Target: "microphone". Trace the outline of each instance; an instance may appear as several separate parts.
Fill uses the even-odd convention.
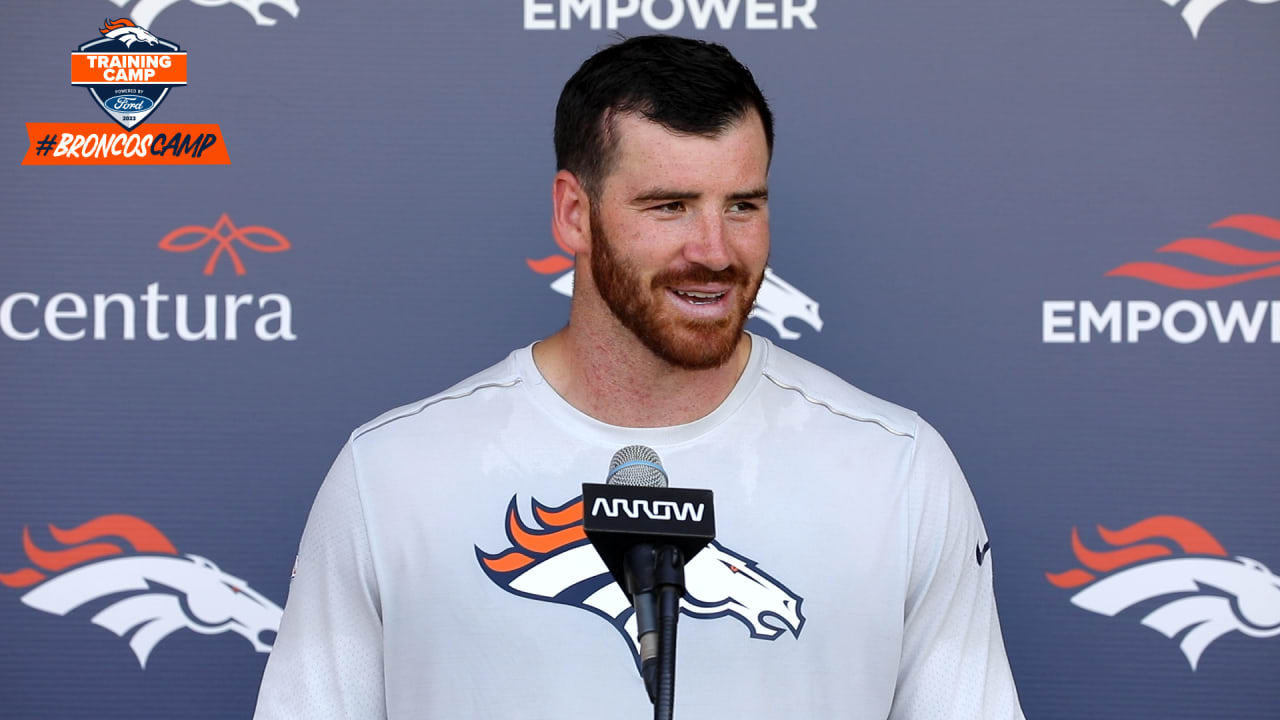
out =
[[[615,579],[631,599],[636,615],[642,677],[657,712],[660,693],[668,708],[673,698],[675,625],[679,599],[684,593],[683,565],[715,538],[713,491],[668,487],[668,477],[656,452],[647,446],[633,445],[620,449],[611,460],[605,484],[583,483],[584,531]],[[661,672],[664,658],[667,672]]]

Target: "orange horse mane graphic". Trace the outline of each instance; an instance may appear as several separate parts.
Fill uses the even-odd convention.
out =
[[[49,532],[57,542],[69,547],[63,550],[46,551],[36,546],[30,535],[29,527],[23,527],[23,546],[27,556],[34,565],[50,573],[56,573],[88,561],[129,552],[120,543],[100,540],[107,538],[120,538],[130,545],[134,552],[177,555],[177,550],[164,534],[149,523],[137,517],[125,515],[105,515],[68,530],[63,530],[52,525],[48,526]],[[33,568],[23,568],[10,573],[0,573],[0,584],[10,587],[27,587],[45,580],[49,575]]]
[[[556,254],[539,260],[535,260],[526,258],[527,265],[537,273],[546,275],[562,272],[574,266],[574,252],[557,238],[555,238],[556,245],[570,257]]]
[[[116,20],[104,19],[104,26],[99,32],[104,35],[112,31],[125,27],[138,27],[136,24],[127,18],[121,18]]]
[[[528,528],[520,518],[516,506],[516,498],[513,497],[507,512],[507,534],[514,547],[492,556],[486,555],[480,559],[493,572],[508,573],[524,568],[571,545],[586,540],[583,528],[583,512],[581,498],[559,508],[549,508],[533,500],[533,509],[540,528]]]
[[[1156,516],[1138,522],[1128,527],[1114,531],[1097,526],[1098,533],[1105,542],[1118,549],[1102,551],[1091,551],[1081,542],[1077,527],[1072,529],[1072,547],[1076,557],[1082,565],[1098,573],[1105,573],[1152,558],[1173,555],[1174,551],[1168,545],[1145,541],[1160,540],[1176,545],[1183,553],[1224,557],[1229,555],[1219,542],[1205,529],[1191,520],[1175,516]],[[1081,568],[1073,568],[1061,573],[1045,573],[1048,581],[1059,588],[1072,588],[1082,586],[1096,579],[1096,575]]]

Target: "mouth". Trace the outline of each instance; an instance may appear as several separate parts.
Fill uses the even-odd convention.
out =
[[[671,292],[683,301],[689,304],[697,306],[713,305],[721,301],[728,294],[728,290],[712,291],[706,291],[686,290],[671,288]]]

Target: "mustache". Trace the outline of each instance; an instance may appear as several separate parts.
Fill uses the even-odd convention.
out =
[[[715,270],[701,266],[694,266],[684,269],[663,271],[654,276],[652,283],[653,288],[673,285],[696,284],[718,284],[745,285],[749,283],[751,279],[746,271],[740,267],[733,266],[720,270]]]

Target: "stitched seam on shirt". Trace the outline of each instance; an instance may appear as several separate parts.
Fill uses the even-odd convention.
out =
[[[763,372],[764,376],[780,388],[795,392],[808,402],[824,408],[835,415],[859,422],[876,424],[889,433],[902,437],[908,437],[914,439],[914,434],[894,429],[879,419],[855,415],[836,408],[824,401],[814,398],[798,387],[787,384],[774,377],[769,372]]]
[[[423,403],[418,407],[364,429],[350,439],[354,440],[370,432],[381,428],[393,422],[419,414],[426,409],[444,401],[460,399],[470,396],[483,389],[498,387],[503,388],[513,387],[523,381],[519,378],[504,382],[494,382],[481,384],[451,395],[442,396]]]

